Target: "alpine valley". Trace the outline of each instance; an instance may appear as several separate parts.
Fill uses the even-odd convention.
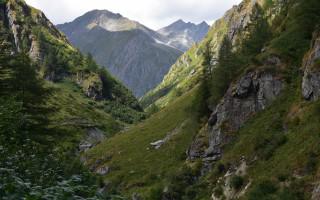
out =
[[[0,0],[0,199],[53,200],[93,199],[128,200],[320,200],[320,0],[244,0],[229,10],[207,30],[206,22],[197,25],[180,20],[158,31],[154,31],[136,22],[105,10],[94,10],[72,22],[55,27],[41,11],[29,6],[22,0]]]
[[[106,10],[95,10],[89,12],[69,23],[58,25],[58,29],[65,33],[71,43],[81,50],[85,54],[90,53],[93,57],[101,66],[105,66],[113,75],[124,83],[133,92],[135,96],[140,97],[150,90],[154,88],[160,83],[171,67],[182,53],[189,49],[193,44],[202,40],[209,30],[209,25],[204,22],[198,25],[191,23],[186,23],[180,20],[158,31],[154,31],[139,23],[128,19],[118,14],[113,13]]]

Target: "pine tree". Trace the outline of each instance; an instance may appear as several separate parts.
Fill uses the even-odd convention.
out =
[[[87,54],[86,60],[87,68],[93,71],[97,71],[99,67],[94,60],[92,54],[88,53],[88,56]]]

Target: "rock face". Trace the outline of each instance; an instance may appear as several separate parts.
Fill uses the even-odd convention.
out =
[[[312,194],[311,200],[316,200],[320,199],[320,184],[318,183],[314,188]]]
[[[307,54],[304,60],[303,66],[304,70],[304,73],[302,85],[302,94],[305,99],[315,101],[319,99],[320,95],[320,31],[319,31],[315,33],[314,34],[314,38],[311,47],[310,51]]]
[[[187,23],[182,20],[178,20],[170,25],[159,30],[157,32],[167,37],[168,39],[167,44],[171,46],[175,47],[181,50],[182,51],[186,51],[193,45],[198,42],[199,42],[205,37],[209,30],[209,26],[206,22],[202,22],[202,23],[196,25],[196,24],[189,22]]]
[[[83,90],[87,97],[91,98],[95,100],[99,100],[103,99],[103,83],[101,77],[97,74],[87,74],[82,72],[78,72],[76,76],[76,80],[77,84],[83,88]]]
[[[113,75],[124,83],[138,98],[161,82],[164,76],[182,53],[180,50],[166,44],[166,38],[160,34],[134,21],[127,19],[119,14],[115,14],[105,10],[94,10],[78,18],[72,22],[57,26],[61,31],[65,33],[73,45],[77,46],[83,53],[91,53],[100,66],[105,66]]]
[[[218,161],[221,157],[223,145],[229,143],[232,139],[231,133],[238,131],[245,122],[256,113],[266,108],[281,92],[284,86],[284,85],[281,79],[268,72],[264,72],[254,71],[255,72],[250,72],[244,75],[234,84],[230,86],[224,97],[214,110],[208,121],[207,131],[209,135],[208,142],[208,149],[203,149],[206,144],[205,138],[199,134],[192,144],[188,151],[188,157],[191,161],[197,158],[202,158],[204,162]]]
[[[104,133],[100,130],[97,128],[89,128],[87,132],[87,137],[79,144],[79,148],[80,152],[82,152],[86,151],[100,143],[100,142],[106,138]]]
[[[235,85],[230,87],[223,99],[212,114],[209,121],[209,147],[205,153],[205,157],[216,157],[221,155],[222,151],[221,147],[233,138],[227,134],[236,131],[253,115],[258,112],[265,109],[280,93],[283,87],[283,84],[281,80],[270,73],[266,72],[250,72],[243,76]]]
[[[210,46],[212,59],[212,63],[217,58],[220,47],[224,38],[228,38],[234,47],[240,46],[241,42],[243,42],[250,28],[250,24],[258,18],[262,17],[262,13],[258,11],[261,6],[257,0],[250,1],[244,1],[237,6],[235,6],[231,9],[220,19],[214,23],[205,39],[200,43],[192,48],[182,56],[178,60],[171,68],[168,74],[165,76],[163,81],[155,89],[151,91],[142,98],[142,105],[147,107],[153,104],[157,105],[159,107],[164,107],[169,103],[177,99],[176,90],[186,92],[195,86],[202,78],[203,64],[203,58],[202,54],[204,49],[208,46]],[[194,55],[194,57],[190,57],[190,55]]]
[[[3,17],[5,19],[1,19],[10,30],[12,37],[16,52],[20,52],[23,50],[28,50],[30,58],[36,61],[42,61],[43,57],[37,38],[32,29],[36,26],[40,26],[44,28],[49,31],[52,35],[67,44],[70,44],[67,40],[55,27],[46,17],[43,13],[35,9],[30,7],[23,1],[8,1],[5,6],[0,6],[0,13],[4,14],[1,18]],[[21,15],[25,17],[24,19],[17,17]]]

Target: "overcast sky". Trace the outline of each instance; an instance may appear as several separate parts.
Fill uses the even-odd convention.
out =
[[[180,19],[197,23],[204,21],[211,23],[215,20],[223,15],[223,13],[234,5],[240,3],[242,0],[25,0],[31,5],[43,11],[46,15],[54,24],[58,24],[71,21],[89,11],[95,9],[106,9],[113,12],[122,14],[124,16],[137,21],[153,29],[158,29]]]

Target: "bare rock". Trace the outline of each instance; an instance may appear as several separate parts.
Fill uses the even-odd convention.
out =
[[[314,33],[313,39],[311,47],[309,51],[306,55],[303,63],[304,73],[302,85],[302,93],[303,97],[307,100],[315,101],[319,99],[320,95],[320,70],[319,65],[320,65],[319,61],[320,57],[320,32],[315,32],[317,33]]]
[[[314,188],[312,194],[311,200],[319,200],[320,198],[320,184],[317,184]]]
[[[132,193],[132,198],[130,199],[135,200],[142,200],[141,196],[139,194],[135,193],[133,195]]]
[[[79,148],[80,152],[84,152],[90,149],[98,144],[105,139],[105,134],[100,129],[96,128],[89,128],[87,132],[87,137],[79,144]]]
[[[110,171],[110,168],[108,166],[104,166],[104,167],[99,168],[95,170],[95,174],[96,173],[103,176],[103,175],[107,175]]]
[[[270,73],[266,72],[250,72],[240,78],[240,80],[230,87],[221,102],[212,114],[209,121],[209,147],[206,151],[205,156],[215,161],[221,154],[222,152],[221,148],[224,144],[229,143],[232,138],[225,133],[238,131],[245,122],[254,114],[266,108],[280,93],[283,87],[283,84],[281,80]]]

